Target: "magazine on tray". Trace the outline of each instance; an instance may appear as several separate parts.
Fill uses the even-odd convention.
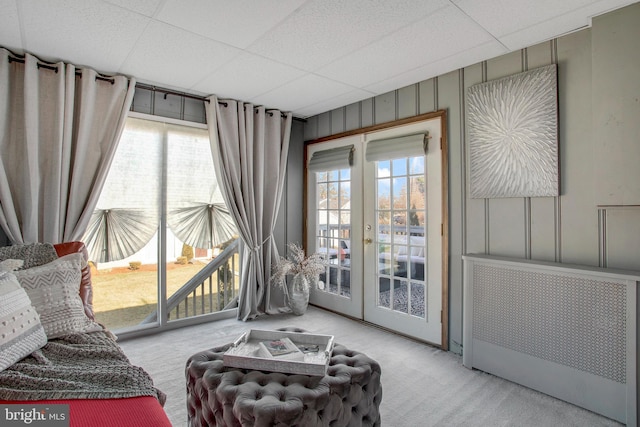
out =
[[[261,350],[260,352],[263,357],[270,358],[274,358],[290,360],[304,360],[304,353],[287,337],[277,339],[262,341],[259,343]]]

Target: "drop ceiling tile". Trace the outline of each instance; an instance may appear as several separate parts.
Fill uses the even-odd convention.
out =
[[[256,104],[277,108],[287,111],[293,111],[299,108],[307,106],[314,101],[321,102],[354,90],[354,88],[344,84],[311,74],[308,74],[300,78],[264,94],[249,100]]]
[[[305,2],[305,0],[232,0],[167,0],[158,14],[157,19],[188,30],[212,39],[220,41],[239,48],[245,48],[274,26],[283,20]]]
[[[19,48],[22,46],[21,40],[17,8],[15,0],[0,0],[0,46],[10,49],[17,53],[22,53],[22,49]]]
[[[364,89],[377,93],[383,93],[437,76],[472,65],[479,62],[507,53],[507,49],[501,44],[495,41],[491,41],[484,44],[428,64],[418,68],[394,76],[389,79],[375,83],[365,87]]]
[[[303,117],[301,118],[310,117],[328,111],[358,102],[359,101],[375,96],[374,93],[358,89],[353,91],[344,93],[335,97],[319,103],[296,109],[296,117]]]
[[[87,66],[103,72],[115,72],[125,59],[129,51],[148,23],[148,18],[106,3],[93,0],[51,0],[47,1],[29,0],[21,0],[21,20],[25,37],[24,44],[26,50],[44,59],[55,60],[63,60],[78,65]]]
[[[601,1],[592,3],[578,9],[570,11],[564,14],[552,17],[541,22],[505,35],[500,37],[500,41],[511,50],[521,49],[550,39],[555,38],[567,33],[591,26],[591,18],[601,14],[609,7],[614,8],[623,7],[636,1],[626,0],[603,0]]]
[[[401,71],[409,71],[488,42],[492,40],[491,36],[473,22],[456,8],[450,6],[389,36],[327,66],[317,70],[317,74],[358,87],[369,86],[377,82],[390,79]]]
[[[241,51],[229,46],[163,23],[154,21],[149,24],[125,63],[121,68],[122,72],[135,76],[141,80],[148,80],[179,87],[190,88],[205,77],[239,55]]]
[[[355,0],[328,1],[324,0],[310,0],[281,24],[248,48],[252,52],[300,68],[311,71],[387,35],[428,15],[448,4],[445,0],[426,1],[422,0],[385,1]]]
[[[280,86],[305,74],[305,72],[255,55],[244,53],[226,64],[212,74],[211,74],[191,88],[198,91],[241,100],[251,99]]]
[[[593,3],[598,0],[537,0],[533,1],[527,0],[484,0],[480,2],[476,0],[451,0],[473,19],[495,36],[500,37],[537,24],[580,8],[586,5]]]
[[[153,17],[158,7],[162,2],[162,0],[137,0],[133,1],[129,0],[104,0],[107,2],[132,11],[137,12],[144,15],[149,17]]]
[[[567,33],[580,29],[587,28],[590,24],[585,21],[584,17],[569,13],[550,20],[547,20],[532,26],[523,31],[518,31],[499,37],[500,42],[511,50],[515,50],[531,46],[556,37],[562,32]]]

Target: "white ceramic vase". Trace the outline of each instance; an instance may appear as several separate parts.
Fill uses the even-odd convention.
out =
[[[307,310],[309,299],[309,292],[310,284],[306,277],[302,274],[297,274],[293,276],[290,284],[289,293],[289,306],[291,309],[293,314],[298,315],[303,315]]]

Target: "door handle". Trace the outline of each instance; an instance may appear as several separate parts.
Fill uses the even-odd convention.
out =
[[[367,245],[372,243],[372,239],[370,238],[366,238],[365,240],[364,238],[364,243],[367,244]]]

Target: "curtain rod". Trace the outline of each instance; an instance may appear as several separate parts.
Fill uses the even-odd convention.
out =
[[[166,99],[167,95],[174,95],[206,102],[210,102],[209,99],[203,96],[194,95],[154,86],[141,83],[136,83],[136,88],[148,90],[155,92],[159,92],[164,93],[164,99]],[[56,74],[58,71],[58,67],[52,64],[39,61],[37,64],[38,69],[42,68],[54,71]],[[11,52],[15,56],[8,56],[9,63],[14,62],[25,64],[25,58]],[[96,76],[96,80],[100,80],[109,82],[114,85],[115,79],[112,77],[108,77],[98,73]],[[218,104],[227,107],[228,103],[224,101],[218,101]],[[304,119],[293,117],[293,120],[304,122],[306,122],[306,119]],[[267,112],[272,116],[274,111],[278,111],[275,109],[268,109]],[[81,70],[76,70],[76,75],[81,76]],[[285,113],[281,112],[281,118],[287,117]]]
[[[37,67],[38,69],[42,68],[54,71],[56,73],[58,73],[58,66],[52,65],[45,63],[37,62]],[[98,73],[96,76],[96,80],[100,80],[109,82],[114,85],[115,79],[112,77],[107,77],[102,75]],[[8,56],[9,63],[14,62],[25,64],[25,58],[14,57]],[[75,75],[81,77],[82,74],[80,70],[76,70]]]
[[[146,84],[142,83],[137,83],[136,88],[148,90],[155,92],[159,92],[164,94],[164,99],[166,99],[168,95],[174,95],[205,102],[210,102],[209,98],[202,96],[186,93],[164,88]],[[223,105],[224,107],[228,107],[228,103],[224,101],[218,101],[218,105]],[[277,109],[269,109],[265,110],[272,116],[273,115],[273,111],[277,111]],[[304,119],[293,117],[293,120],[299,121],[306,122],[306,119]],[[287,117],[285,113],[281,112],[281,118]]]

